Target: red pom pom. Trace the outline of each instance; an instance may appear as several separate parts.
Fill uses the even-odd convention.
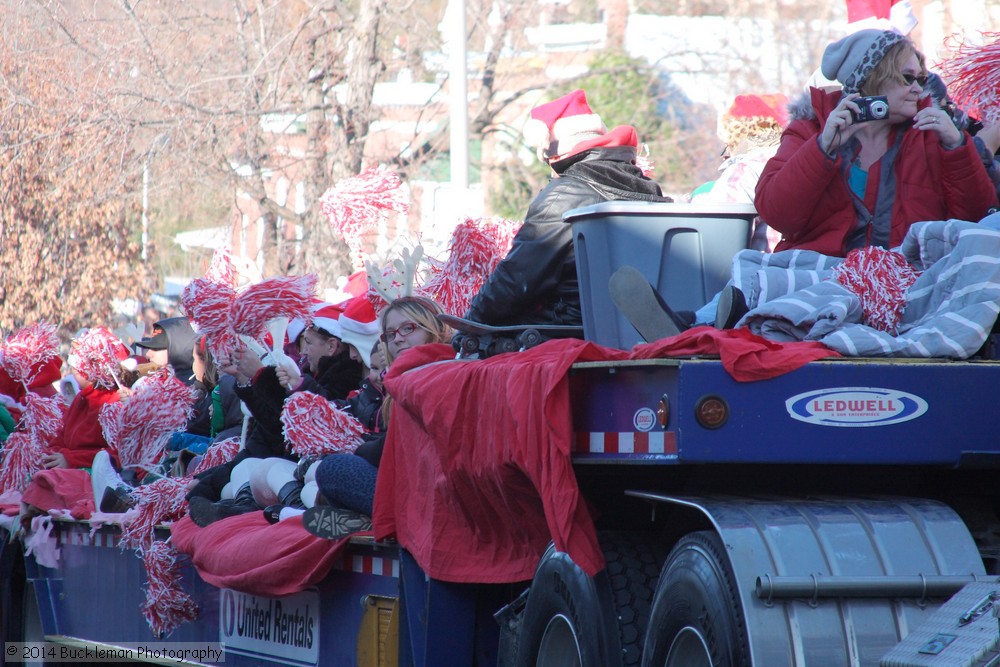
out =
[[[180,299],[182,307],[192,323],[196,325],[199,331],[210,338],[230,330],[230,310],[236,297],[236,292],[232,287],[204,278],[199,278],[189,282],[182,291]]]
[[[157,541],[141,555],[147,574],[146,600],[142,607],[143,615],[156,638],[162,638],[170,634],[183,623],[196,620],[200,612],[192,596],[182,590],[180,583],[180,568],[177,561],[177,550],[171,545],[162,541]]]
[[[311,321],[311,309],[318,279],[313,273],[302,276],[283,276],[271,278],[255,284],[238,294],[231,307],[230,314],[233,329],[237,333],[259,340],[264,334],[266,325],[271,320],[278,317],[286,317],[290,320],[296,318]]]
[[[61,428],[63,415],[61,399],[57,397],[47,398],[28,393],[25,408],[19,424],[21,429],[11,434],[0,449],[0,493],[11,491],[23,491],[34,473],[41,469],[43,459]]]
[[[27,388],[46,362],[58,355],[59,340],[57,334],[57,327],[53,324],[41,322],[23,329],[6,339],[0,349],[0,364],[10,377]]]
[[[184,429],[190,416],[195,396],[193,390],[174,377],[165,369],[159,369],[142,378],[134,387],[135,393],[125,402],[103,406],[98,418],[109,447],[116,455],[121,466],[150,470],[161,460],[170,437],[175,432]]]
[[[309,392],[297,392],[286,400],[280,417],[284,428],[285,437],[293,452],[302,457],[316,457],[332,453],[353,452],[362,442],[363,426],[356,418],[337,408],[329,401],[323,397]]]
[[[360,253],[362,235],[376,227],[387,211],[406,213],[410,207],[397,174],[380,165],[366,169],[356,176],[343,179],[323,194],[320,199],[322,213],[327,216],[336,235],[343,240],[354,253]]]
[[[38,440],[45,448],[49,447],[57,437],[63,425],[64,411],[64,403],[60,396],[44,397],[29,393],[26,398],[26,407],[22,415],[20,423],[21,428]]]
[[[231,248],[227,244],[215,249],[210,265],[204,277],[208,280],[226,287],[233,288],[237,285],[237,273],[232,262]]]
[[[963,36],[955,35],[946,40],[946,48],[954,54],[940,65],[941,76],[946,81],[950,97],[966,111],[990,124],[1000,122],[1000,33],[981,33],[982,44],[969,43]]]
[[[919,275],[906,261],[902,254],[877,247],[867,247],[851,251],[842,263],[833,270],[834,279],[857,296],[861,302],[866,326],[895,335],[905,306],[905,295],[907,290],[915,281]]]
[[[2,449],[2,461],[0,461],[0,493],[14,491],[23,492],[29,482],[31,475],[41,469],[41,460],[46,452],[36,439],[31,437],[27,432],[19,431],[10,435],[5,442]]]
[[[155,543],[154,533],[156,525],[177,520],[184,516],[187,511],[186,493],[190,478],[178,478],[164,477],[130,490],[136,502],[135,506],[126,512],[121,521],[122,529],[120,544],[122,548],[130,548],[145,550]]]
[[[497,265],[508,254],[513,239],[522,223],[501,219],[483,219],[473,220],[467,218],[455,228],[449,246],[449,255],[443,264],[432,266],[432,276],[422,290],[441,305],[446,312],[458,316],[465,316],[472,299],[478,292]]]
[[[194,475],[208,469],[231,461],[241,449],[241,443],[239,437],[233,437],[217,442],[208,447],[205,453],[196,466],[190,473]]]
[[[91,329],[73,341],[71,348],[70,365],[77,369],[83,376],[95,384],[104,388],[112,388],[118,384],[118,368],[120,362],[129,356],[129,351],[124,345],[111,331],[104,327],[97,327]]]

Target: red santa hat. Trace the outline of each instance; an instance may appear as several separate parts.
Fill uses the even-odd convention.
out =
[[[918,23],[909,0],[846,0],[848,29],[851,32],[872,28],[893,30],[903,35],[907,35],[915,28]]]
[[[348,301],[340,320],[343,342],[355,346],[366,367],[371,367],[370,353],[379,335],[379,326],[377,316],[374,308],[366,294],[352,298]]]
[[[327,302],[323,302],[314,306],[312,326],[317,329],[321,329],[326,332],[338,338],[342,338],[342,333],[340,321],[343,311],[343,305],[339,304],[332,304]]]
[[[289,343],[295,343],[309,323],[304,319],[300,317],[296,317],[289,320],[286,330],[286,338]],[[313,309],[320,308],[327,303],[317,299],[313,299]]]
[[[528,120],[524,127],[523,134],[528,145],[536,150],[540,159],[550,163],[588,149],[603,146],[638,145],[635,129],[627,126],[619,126],[609,133],[600,116],[591,110],[583,90],[578,89],[562,97],[532,109]]]

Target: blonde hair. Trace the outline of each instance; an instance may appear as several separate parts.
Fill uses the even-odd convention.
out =
[[[924,55],[918,50],[908,38],[894,44],[887,50],[884,56],[862,83],[858,90],[862,96],[881,95],[888,83],[902,83],[901,70],[911,55],[916,55],[919,64],[921,76],[926,76],[927,72]]]
[[[439,304],[431,299],[418,296],[405,296],[394,299],[380,314],[380,338],[384,338],[387,331],[386,320],[389,313],[398,310],[415,324],[430,333],[432,343],[449,343],[452,333],[451,328],[440,321],[436,316],[445,312]],[[383,401],[381,412],[384,424],[388,424],[394,401],[391,395],[387,393]],[[384,354],[387,369],[392,364],[395,358],[390,351],[390,346],[385,344],[383,339],[382,347]]]
[[[452,332],[450,328],[439,320],[436,315],[445,313],[443,308],[433,300],[425,297],[415,296],[404,296],[394,300],[382,312],[380,316],[380,333],[383,339],[387,331],[386,324],[387,316],[390,312],[399,311],[418,326],[430,334],[432,343],[449,343]],[[387,344],[385,348],[386,364],[390,365],[394,359]]]

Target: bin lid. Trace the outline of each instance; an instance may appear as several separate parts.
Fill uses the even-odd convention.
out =
[[[564,221],[570,223],[587,218],[604,216],[611,214],[699,217],[728,217],[751,218],[757,215],[755,207],[751,204],[659,202],[629,201],[608,201],[566,211],[562,217]]]

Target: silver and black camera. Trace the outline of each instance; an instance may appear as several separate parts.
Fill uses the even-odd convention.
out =
[[[859,108],[858,112],[851,111],[851,115],[854,122],[857,123],[884,119],[888,117],[889,111],[889,107],[887,97],[883,96],[864,96],[852,100]]]

